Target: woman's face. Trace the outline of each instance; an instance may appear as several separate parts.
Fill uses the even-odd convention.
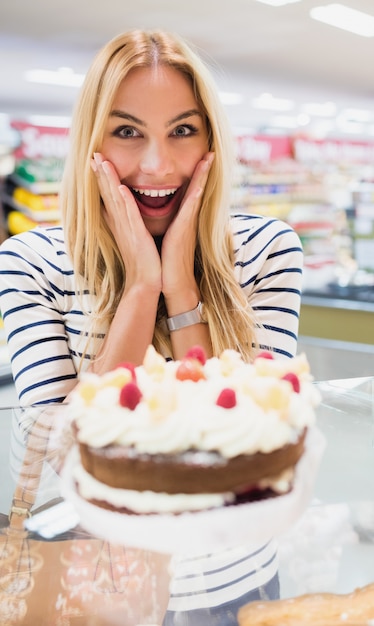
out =
[[[208,133],[204,116],[197,102],[190,84],[184,75],[173,68],[159,66],[155,68],[139,68],[131,71],[121,84],[115,97],[112,109],[107,124],[101,151],[104,158],[112,162],[122,183],[132,191],[141,215],[147,228],[152,235],[163,235],[178,211],[180,205],[196,166],[208,149]]]

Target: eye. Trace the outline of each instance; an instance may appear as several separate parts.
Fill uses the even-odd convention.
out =
[[[137,137],[141,136],[141,135],[137,129],[131,126],[120,126],[113,131],[112,134],[114,136],[126,139],[129,138]]]
[[[198,130],[195,126],[188,124],[184,125],[177,126],[174,130],[173,129],[172,135],[178,137],[186,137],[197,133],[199,131]]]

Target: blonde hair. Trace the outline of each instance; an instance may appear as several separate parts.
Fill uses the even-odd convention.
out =
[[[242,290],[234,276],[233,259],[233,243],[229,225],[229,210],[233,149],[231,132],[212,77],[206,66],[192,48],[178,37],[164,32],[134,30],[115,37],[97,55],[87,75],[75,108],[70,135],[70,152],[66,161],[61,193],[61,210],[67,248],[72,260],[80,294],[85,290],[94,295],[93,308],[89,313],[90,326],[87,339],[92,340],[99,328],[109,328],[123,291],[126,279],[126,272],[120,253],[103,216],[100,197],[96,180],[90,166],[90,160],[94,152],[100,152],[105,129],[115,95],[121,82],[132,69],[163,64],[182,72],[190,82],[199,105],[206,116],[209,135],[209,148],[215,155],[203,197],[199,218],[196,264],[200,290],[210,331],[213,352],[218,355],[224,348],[238,349],[247,361],[251,358],[254,335],[253,315]],[[154,346],[164,353],[171,353],[170,342],[160,315],[154,332]]]

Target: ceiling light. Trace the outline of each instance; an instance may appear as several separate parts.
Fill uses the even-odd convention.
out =
[[[277,111],[288,111],[294,109],[294,103],[292,100],[281,98],[275,98],[272,94],[268,93],[263,93],[252,101],[252,106],[257,109],[261,109]]]
[[[346,30],[365,37],[374,37],[374,16],[357,10],[338,3],[328,4],[329,5],[315,7],[310,10],[310,15],[312,18],[328,24],[332,26]]]
[[[85,75],[75,73],[71,68],[63,67],[55,71],[39,69],[31,70],[26,72],[25,75],[26,81],[33,82],[44,84],[64,86],[79,87],[82,85]]]
[[[272,6],[281,6],[293,3],[299,2],[301,0],[256,0],[259,2]]]

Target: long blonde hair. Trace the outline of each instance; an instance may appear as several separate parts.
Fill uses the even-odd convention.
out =
[[[86,290],[94,295],[92,311],[86,311],[90,321],[88,336],[89,340],[95,336],[98,328],[109,328],[125,286],[126,273],[119,250],[103,216],[100,196],[96,180],[91,170],[90,161],[94,152],[100,151],[107,122],[115,95],[121,82],[132,69],[163,64],[178,70],[189,80],[199,105],[206,116],[209,135],[209,150],[214,151],[215,157],[204,193],[199,217],[196,264],[200,290],[209,326],[214,355],[226,348],[238,349],[246,360],[251,359],[254,325],[252,312],[234,275],[233,260],[233,244],[229,224],[229,208],[233,159],[232,135],[212,77],[206,66],[192,48],[177,36],[158,31],[153,32],[134,30],[117,36],[100,50],[88,72],[75,108],[70,135],[70,151],[66,162],[60,197],[62,218],[68,252],[72,259],[79,292]],[[170,341],[160,314],[155,329],[153,345],[162,352],[171,354]]]

